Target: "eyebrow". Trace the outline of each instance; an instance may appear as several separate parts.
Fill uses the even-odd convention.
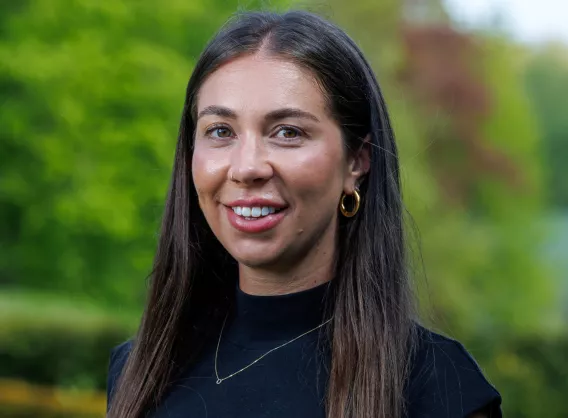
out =
[[[283,119],[290,118],[296,118],[309,119],[319,123],[319,119],[311,113],[302,110],[297,108],[283,108],[272,111],[265,115],[265,120],[271,122]]]
[[[214,105],[210,105],[201,110],[198,115],[197,120],[203,116],[208,115],[212,115],[224,117],[229,118],[236,119],[237,117],[236,113],[232,110],[226,107]]]
[[[290,118],[296,118],[309,119],[319,123],[319,120],[316,116],[309,112],[296,108],[281,108],[267,113],[264,118],[267,121],[272,122],[283,119]],[[227,107],[215,105],[209,105],[199,112],[197,119],[198,119],[206,115],[213,115],[234,119],[238,118],[236,112]]]

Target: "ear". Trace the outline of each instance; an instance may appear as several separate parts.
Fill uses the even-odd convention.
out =
[[[370,137],[368,134],[364,139],[360,148],[348,157],[348,169],[344,186],[344,193],[349,195],[353,194],[353,191],[358,188],[363,178],[370,170]]]

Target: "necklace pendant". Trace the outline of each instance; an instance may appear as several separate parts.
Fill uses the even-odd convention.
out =
[[[218,385],[222,383],[222,379],[218,378],[216,381],[217,386]]]

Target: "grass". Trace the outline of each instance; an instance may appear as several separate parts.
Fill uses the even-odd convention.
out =
[[[56,324],[63,328],[80,328],[93,329],[106,326],[110,323],[125,327],[134,331],[141,313],[117,309],[111,312],[106,308],[99,306],[93,301],[86,298],[67,298],[57,295],[36,292],[9,290],[3,290],[0,296],[0,321],[3,325],[2,331],[8,331],[7,327],[12,330],[24,324],[29,327],[31,323],[38,327]]]

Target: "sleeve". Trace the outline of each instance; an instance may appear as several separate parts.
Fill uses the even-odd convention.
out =
[[[132,341],[127,341],[115,347],[111,351],[107,379],[107,412],[108,412],[114,392],[116,388],[116,384],[125,364],[131,349]]]
[[[488,382],[477,363],[461,344],[454,340],[453,340],[428,331],[419,333],[419,342],[410,376],[408,388],[408,418],[466,418],[475,412],[483,410],[491,418],[501,418],[501,396],[494,386]]]

